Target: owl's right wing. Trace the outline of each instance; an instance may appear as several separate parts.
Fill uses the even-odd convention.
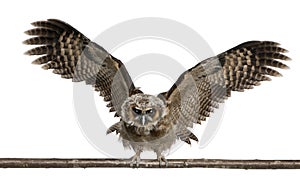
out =
[[[25,34],[36,36],[24,41],[24,44],[33,45],[42,45],[27,51],[25,54],[30,55],[43,55],[32,62],[35,64],[43,65],[42,69],[53,69],[53,73],[61,75],[62,78],[72,79],[73,82],[77,82],[84,81],[88,84],[93,86],[95,90],[100,92],[100,95],[104,97],[104,100],[109,102],[107,106],[110,107],[110,111],[116,111],[116,115],[120,115],[122,103],[132,94],[137,91],[125,67],[121,61],[115,58],[99,45],[91,41],[81,33],[67,23],[54,19],[49,19],[46,21],[38,21],[31,24],[37,28],[26,31]]]
[[[287,52],[286,50],[280,47],[278,43],[266,41],[250,41],[239,45],[214,57],[209,58],[197,64],[197,65],[183,73],[169,91],[164,93],[160,94],[167,102],[169,113],[166,118],[171,120],[177,127],[177,137],[185,142],[190,143],[190,139],[198,140],[186,127],[193,127],[193,123],[201,123],[201,121],[205,121],[219,104],[229,97],[232,91],[243,91],[246,89],[250,89],[260,84],[260,82],[270,80],[269,76],[280,76],[281,74],[273,68],[280,68],[285,69],[289,67],[277,60],[289,60],[289,58],[281,53]]]

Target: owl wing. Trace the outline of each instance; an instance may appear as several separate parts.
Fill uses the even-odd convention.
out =
[[[115,58],[99,45],[91,41],[81,33],[67,23],[54,19],[49,19],[46,21],[38,21],[31,24],[37,28],[26,31],[25,34],[36,36],[24,41],[24,44],[33,45],[41,45],[26,52],[27,55],[43,55],[33,61],[33,64],[43,65],[42,68],[47,70],[49,69],[53,69],[53,73],[61,75],[62,78],[70,79],[74,82],[84,81],[88,84],[93,86],[97,92],[98,90],[101,96],[103,96],[105,101],[109,102],[107,106],[110,108],[110,112],[116,111],[116,116],[120,115],[121,106],[125,99],[135,92],[137,91],[125,67],[121,61]]]
[[[247,89],[251,89],[255,86],[259,85],[261,81],[266,81],[271,80],[269,76],[281,76],[281,74],[273,68],[280,68],[285,69],[289,67],[277,60],[289,60],[289,58],[281,53],[287,52],[286,50],[280,47],[278,43],[267,41],[250,41],[239,45],[229,50],[214,57],[209,58],[197,64],[197,65],[183,73],[169,91],[161,94],[168,104],[169,113],[166,118],[170,119],[177,127],[177,137],[185,142],[190,143],[190,139],[198,140],[186,127],[193,127],[193,123],[197,123],[201,124],[201,121],[205,121],[219,104],[229,97],[230,97],[231,91],[243,91]]]

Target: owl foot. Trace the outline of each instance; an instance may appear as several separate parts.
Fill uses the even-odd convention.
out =
[[[163,155],[159,155],[158,154],[157,159],[159,162],[159,166],[162,167],[167,167],[168,165],[168,163],[166,159]],[[163,164],[164,162],[164,166]]]
[[[132,157],[129,159],[131,160],[130,167],[134,167],[138,168],[139,167],[140,159],[141,161],[140,157],[140,153],[139,155],[138,153],[136,154]]]

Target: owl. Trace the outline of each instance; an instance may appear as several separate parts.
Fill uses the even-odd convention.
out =
[[[289,67],[281,62],[291,59],[283,54],[286,50],[280,47],[278,43],[269,41],[251,41],[243,43],[218,55],[206,59],[181,74],[179,78],[170,89],[155,96],[143,93],[141,89],[135,86],[123,63],[108,52],[104,48],[88,39],[87,37],[65,22],[55,19],[50,19],[43,21],[38,21],[31,24],[36,28],[24,32],[34,37],[25,40],[23,44],[34,45],[40,45],[26,52],[27,55],[39,55],[32,63],[41,65],[44,70],[52,69],[53,73],[58,74],[63,78],[70,79],[74,82],[79,82],[83,81],[94,88],[107,103],[110,112],[114,112],[119,121],[107,129],[107,133],[117,132],[123,146],[134,150],[135,154],[131,159],[133,165],[138,165],[140,161],[140,154],[144,151],[152,151],[156,153],[160,165],[168,165],[163,153],[171,148],[176,141],[181,141],[191,144],[191,140],[199,141],[190,129],[196,124],[200,124],[208,118],[214,110],[230,96],[232,91],[243,91],[259,85],[263,81],[269,81],[271,76],[282,76],[275,68],[287,69]]]

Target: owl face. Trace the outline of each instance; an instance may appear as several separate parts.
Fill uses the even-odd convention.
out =
[[[151,95],[143,94],[139,93],[141,94],[136,94],[130,97],[126,100],[122,106],[122,120],[130,126],[144,127],[148,127],[155,126],[158,121],[165,115],[165,111],[166,107],[162,100],[159,98]]]

